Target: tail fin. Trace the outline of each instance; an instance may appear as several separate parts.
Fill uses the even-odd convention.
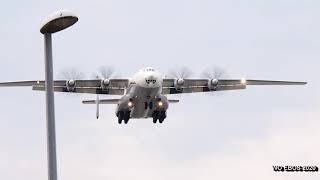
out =
[[[96,117],[98,120],[99,116],[99,107],[100,101],[99,100],[99,96],[97,93],[96,104]]]

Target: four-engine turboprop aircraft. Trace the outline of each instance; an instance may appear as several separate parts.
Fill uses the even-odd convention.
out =
[[[247,85],[305,85],[307,82],[278,81],[239,79],[219,79],[221,78],[204,79],[170,78],[162,78],[161,74],[152,67],[148,67],[138,71],[131,79],[126,79],[108,78],[85,80],[72,79],[64,80],[58,80],[54,81],[54,91],[58,92],[77,93],[84,93],[97,94],[97,100],[86,100],[82,102],[85,104],[96,104],[97,108],[96,116],[99,117],[99,104],[117,104],[116,115],[118,118],[118,123],[121,124],[123,120],[126,125],[130,118],[153,118],[153,123],[162,123],[167,116],[167,110],[170,103],[177,103],[179,100],[168,99],[166,95],[171,94],[190,93],[216,91],[236,90],[245,89]],[[33,90],[45,91],[45,81],[19,81],[17,82],[4,82],[0,83],[0,87],[23,86],[31,86]],[[99,99],[99,94],[110,95],[122,95],[122,97],[118,99]]]

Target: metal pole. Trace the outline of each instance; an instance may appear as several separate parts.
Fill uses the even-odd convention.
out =
[[[52,52],[52,39],[51,34],[44,34],[45,56],[45,78],[46,100],[46,111],[47,139],[47,150],[48,172],[48,180],[57,180],[57,169],[56,148],[55,126],[54,100],[53,78],[53,73]]]

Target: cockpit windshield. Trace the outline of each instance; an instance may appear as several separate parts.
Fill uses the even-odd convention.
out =
[[[154,72],[156,70],[154,68],[148,67],[143,70],[146,72]]]

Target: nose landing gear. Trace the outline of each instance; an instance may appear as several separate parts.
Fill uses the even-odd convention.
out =
[[[153,102],[148,102],[150,103],[146,102],[144,103],[145,105],[145,109],[149,109],[147,108],[152,109],[153,109]]]

